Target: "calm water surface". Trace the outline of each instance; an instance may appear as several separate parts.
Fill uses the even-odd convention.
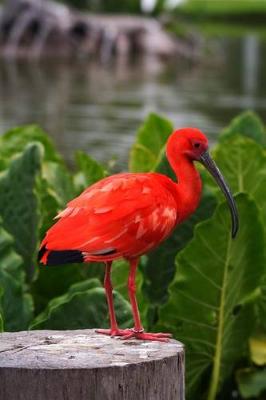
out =
[[[194,63],[178,60],[170,65],[160,64],[153,60],[118,63],[107,66],[101,66],[84,62],[75,63],[67,62],[4,62],[0,62],[0,133],[4,132],[11,127],[22,124],[37,123],[45,129],[54,140],[58,148],[63,154],[69,164],[73,165],[74,152],[80,148],[99,160],[106,162],[113,158],[117,159],[118,168],[126,168],[129,148],[134,140],[135,133],[140,123],[149,112],[158,112],[169,117],[176,127],[189,126],[197,126],[209,135],[214,142],[219,131],[240,111],[247,108],[255,110],[266,120],[266,42],[251,34],[240,38],[230,38],[211,39],[209,43],[209,52],[201,61]]]

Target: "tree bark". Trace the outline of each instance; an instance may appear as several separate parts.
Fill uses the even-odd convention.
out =
[[[129,400],[184,400],[184,348],[182,344],[174,340],[167,343],[130,340],[124,341],[97,334],[92,330],[78,330],[74,331],[35,331],[0,334],[0,400]]]

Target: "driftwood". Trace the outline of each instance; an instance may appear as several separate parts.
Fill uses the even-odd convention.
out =
[[[184,400],[184,349],[182,344],[174,340],[167,343],[138,341],[134,340],[126,341],[96,334],[93,330],[81,330],[77,331],[35,331],[0,334],[0,400],[129,400]]]
[[[81,13],[61,4],[46,0],[8,0],[0,15],[0,56],[7,58],[16,57],[33,57],[50,56],[65,57],[74,56],[82,58],[96,57],[104,62],[115,56],[119,57],[137,53],[162,57],[168,57],[180,54],[187,56],[194,54],[194,46],[192,41],[188,43],[175,39],[169,34],[164,31],[160,23],[155,19],[138,16],[97,15]]]

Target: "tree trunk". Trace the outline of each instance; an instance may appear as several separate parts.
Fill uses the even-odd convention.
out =
[[[75,331],[35,331],[0,334],[0,400],[184,400],[184,348],[182,344],[174,340],[167,343],[130,340],[124,341],[97,334],[92,330],[79,330]]]

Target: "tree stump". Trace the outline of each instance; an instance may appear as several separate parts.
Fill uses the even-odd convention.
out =
[[[172,340],[167,343],[130,340],[124,341],[119,339],[97,334],[92,330],[76,330],[74,331],[32,331],[0,334],[0,400],[165,400],[184,400],[184,346],[179,342]]]

